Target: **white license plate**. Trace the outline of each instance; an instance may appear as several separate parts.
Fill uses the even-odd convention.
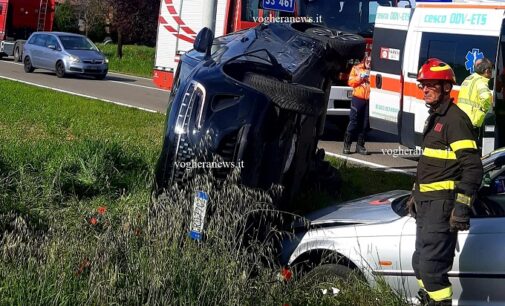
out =
[[[207,206],[208,204],[209,198],[208,194],[202,191],[197,191],[194,198],[189,235],[191,239],[198,240],[202,240],[206,213]]]

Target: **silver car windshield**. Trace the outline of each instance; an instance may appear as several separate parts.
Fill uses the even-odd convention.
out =
[[[65,50],[98,50],[96,46],[88,39],[84,37],[74,36],[59,36],[59,38]]]

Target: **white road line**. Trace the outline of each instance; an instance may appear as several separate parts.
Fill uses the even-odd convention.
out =
[[[16,79],[3,76],[0,75],[0,79],[1,78],[13,81],[30,85],[43,88],[52,90],[60,92],[74,95],[82,97],[87,98],[98,100],[105,102],[136,109],[154,113],[157,113],[157,111],[145,108],[130,105],[119,102],[117,102],[110,100],[92,96],[87,95],[74,92],[42,85],[26,81],[24,81]]]
[[[133,84],[126,82],[116,81],[105,78],[108,82],[112,82],[124,85],[139,87],[148,89],[161,91],[166,92],[170,92],[170,90],[168,90],[156,87],[147,86],[145,85]],[[137,79],[150,80],[152,81],[152,79],[141,77],[130,75],[112,72],[108,72],[108,74],[118,75],[121,76],[135,78]],[[8,63],[21,66],[24,64],[20,63],[19,63],[7,61],[3,61],[3,63]]]
[[[148,89],[161,91],[169,93],[171,91],[155,87],[145,86],[146,85],[133,84],[126,82],[117,81],[111,80],[106,78],[105,80],[108,82],[118,83],[119,84],[123,85],[139,87]]]
[[[152,78],[149,78],[137,76],[127,74],[123,74],[115,72],[109,72],[109,74],[121,75],[122,76],[127,76],[135,78],[147,80],[152,81]]]
[[[386,172],[397,172],[413,176],[415,174],[412,172],[400,169],[397,169],[380,164],[375,163],[371,162],[365,161],[347,156],[330,152],[326,152],[326,155],[350,161],[351,162],[365,165],[370,167],[375,168],[382,170]]]

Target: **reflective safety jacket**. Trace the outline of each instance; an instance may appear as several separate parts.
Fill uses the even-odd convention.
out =
[[[476,143],[472,132],[473,127],[467,115],[451,101],[445,101],[429,111],[430,115],[426,121],[423,134],[422,155],[418,163],[414,196],[417,201],[441,199],[454,199],[459,202],[469,205],[481,182],[483,174],[483,169]]]
[[[473,73],[464,80],[460,88],[457,105],[461,109],[468,115],[474,127],[481,127],[486,114],[492,106],[492,94],[488,86],[489,79],[476,73]]]
[[[351,71],[348,82],[348,85],[353,88],[353,96],[362,99],[368,100],[370,96],[370,88],[369,77],[365,78],[360,77],[365,74],[369,76],[369,70],[365,68],[364,62],[362,62],[354,66]]]

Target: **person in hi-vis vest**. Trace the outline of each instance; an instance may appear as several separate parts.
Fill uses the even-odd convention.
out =
[[[492,77],[493,73],[493,63],[487,58],[477,59],[474,65],[474,73],[467,77],[462,84],[459,92],[457,106],[468,115],[474,127],[475,138],[478,138],[480,132],[480,128],[484,121],[486,114],[492,106],[492,93],[488,86],[489,81]]]

